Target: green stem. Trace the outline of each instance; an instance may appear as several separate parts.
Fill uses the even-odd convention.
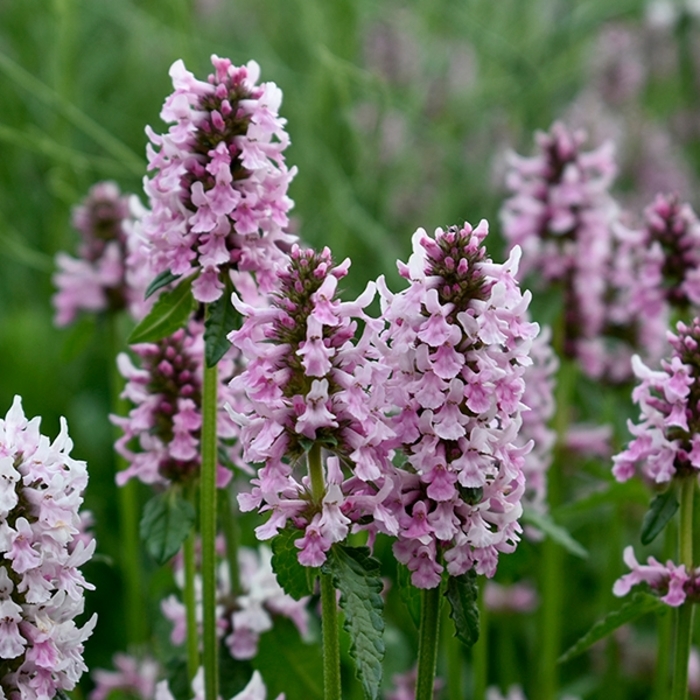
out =
[[[183,544],[184,571],[185,575],[184,600],[186,610],[186,634],[188,679],[191,681],[195,676],[200,665],[197,622],[196,617],[196,603],[195,580],[196,573],[195,554],[195,539],[196,535],[193,528]]]
[[[671,652],[673,645],[673,631],[674,615],[667,614],[658,617],[657,650],[657,657],[654,681],[654,691],[653,696],[654,700],[667,700],[670,691],[671,669]],[[671,520],[664,530],[663,561],[675,558],[676,532],[674,527],[675,521]]]
[[[337,610],[336,591],[330,575],[323,574],[320,576],[321,588],[322,624],[324,681],[324,700],[341,700],[341,681],[339,635],[338,616]]]
[[[450,622],[448,608],[449,607],[445,606],[442,613],[441,628],[441,642],[443,651],[443,655],[446,661],[445,686],[448,700],[461,700],[465,697],[463,683],[463,670],[464,666],[462,649],[464,648],[461,643],[454,634],[454,625]]]
[[[432,700],[437,661],[439,625],[441,600],[441,585],[431,589],[423,589],[421,597],[421,614],[419,632],[418,658],[416,692],[415,700]]]
[[[203,615],[203,655],[205,700],[218,700],[218,646],[216,630],[216,553],[215,549],[217,514],[216,470],[217,466],[217,428],[216,424],[217,412],[217,367],[205,367],[203,381],[201,450],[200,513],[202,593]]]
[[[308,469],[311,485],[312,498],[315,505],[320,506],[325,494],[325,485],[323,473],[321,447],[315,443],[309,451],[307,459]]]
[[[132,479],[118,489],[117,500],[119,524],[119,562],[125,589],[125,625],[128,644],[136,644],[144,642],[147,637],[147,617],[143,589],[139,528],[140,514],[138,482]],[[109,374],[110,380],[110,400],[113,414],[123,416],[128,413],[128,403],[120,397],[123,386],[123,379],[117,368],[116,357],[122,348],[121,337],[117,329],[118,315],[109,313],[107,320]],[[125,459],[115,452],[115,468],[117,472],[125,469],[128,465]],[[120,436],[120,430],[114,425],[113,432],[115,440]]]
[[[559,669],[557,660],[561,652],[561,643],[563,608],[563,553],[561,547],[548,537],[543,543],[540,573],[540,588],[542,600],[539,622],[538,671],[538,691],[540,700],[554,700],[559,681]],[[554,427],[557,437],[552,465],[548,473],[548,502],[550,511],[554,511],[563,501],[563,466],[566,461],[566,439],[570,422],[570,410],[576,378],[575,365],[563,356],[565,338],[563,313],[559,325],[555,330],[554,342],[561,364],[557,379],[556,396],[556,413],[554,419]]]
[[[485,582],[480,580],[479,591],[479,639],[472,648],[473,684],[474,692],[473,697],[476,699],[481,699],[485,697],[488,680],[488,660],[489,626],[488,613],[483,599]]]
[[[240,541],[238,524],[235,516],[232,502],[230,489],[220,489],[220,508],[222,528],[224,532],[226,551],[226,555],[232,595],[235,597],[239,596],[241,592],[238,556],[239,542]]]
[[[677,610],[676,637],[673,677],[671,700],[684,700],[687,696],[688,666],[692,636],[694,606],[693,602],[686,602]],[[691,475],[681,479],[680,494],[679,554],[681,564],[685,565],[686,571],[691,571],[693,567],[693,507],[695,487],[695,476]]]
[[[539,679],[538,686],[540,700],[554,700],[559,682],[559,668],[557,661],[561,652],[561,641],[563,594],[563,553],[561,547],[549,536],[542,544],[542,554],[540,574],[540,591],[542,598],[540,612],[538,662]],[[573,389],[572,365],[562,358],[557,385],[557,411],[554,425],[557,435],[557,444],[555,449],[553,462],[547,476],[547,499],[551,512],[562,502],[563,479],[562,469],[565,462],[566,450],[565,445],[569,424],[571,394]]]
[[[324,700],[341,700],[341,683],[339,633],[336,593],[331,576],[322,573],[320,577],[321,587],[322,621],[324,684]],[[310,478],[313,503],[317,506],[321,505],[325,491],[321,447],[315,443],[308,452],[307,459],[308,472]]]

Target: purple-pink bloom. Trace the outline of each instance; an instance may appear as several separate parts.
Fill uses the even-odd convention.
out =
[[[660,596],[660,600],[673,607],[677,607],[683,604],[690,594],[695,602],[697,598],[700,571],[696,569],[688,573],[684,565],[676,565],[670,560],[664,565],[653,557],[648,557],[646,566],[637,562],[632,546],[627,546],[624,551],[624,561],[631,570],[615,582],[612,592],[617,596],[624,596],[630,591],[632,587],[641,583],[646,583],[656,593]]]
[[[549,425],[555,413],[554,386],[558,361],[550,343],[551,329],[546,326],[533,341],[530,354],[532,364],[526,366],[523,374],[524,390],[521,401],[527,409],[522,411],[522,424],[515,443],[521,447],[531,443],[532,449],[524,456],[523,471],[526,489],[523,498],[524,503],[540,513],[546,512],[547,474],[552,462],[556,433]],[[528,536],[539,536],[531,526],[525,530]]]
[[[116,442],[116,449],[130,465],[117,474],[117,484],[122,485],[134,476],[146,484],[167,484],[171,482],[186,482],[198,477],[200,466],[200,447],[203,355],[204,351],[203,324],[192,320],[188,326],[157,342],[132,345],[131,349],[138,361],[138,365],[125,353],[118,355],[118,368],[127,381],[122,396],[130,401],[133,407],[127,416],[111,416],[112,422],[123,430],[123,434]],[[235,398],[228,389],[228,381],[235,371],[235,351],[231,350],[219,363],[220,384],[217,395],[219,403],[217,431],[221,446],[236,465],[244,467],[238,456],[238,451],[227,444],[237,433],[237,426],[230,421],[224,407],[225,403],[235,402]],[[221,487],[232,477],[229,470],[219,465],[218,482]]]
[[[244,371],[231,382],[231,389],[247,399],[248,405],[241,411],[230,410],[232,418],[240,424],[244,459],[261,464],[251,493],[238,496],[241,509],[271,512],[269,520],[255,531],[261,540],[272,537],[289,522],[301,532],[295,543],[299,550],[299,561],[306,566],[320,566],[332,544],[345,539],[351,523],[356,526],[361,518],[366,526],[375,512],[380,514],[374,526],[386,532],[395,525],[382,509],[377,511],[376,496],[384,486],[389,462],[386,440],[391,433],[384,420],[385,403],[382,386],[387,374],[370,342],[378,323],[363,312],[374,296],[373,284],[355,301],[343,302],[335,297],[338,280],[346,276],[349,260],[335,267],[328,248],[319,253],[293,246],[286,269],[280,270],[278,287],[272,295],[269,309],[245,304],[234,295],[234,304],[245,318],[241,329],[230,334],[233,345],[239,348],[248,362]],[[302,459],[313,445],[321,447],[328,456],[324,464],[326,491],[320,502],[313,499]],[[357,339],[358,323],[364,323],[363,334]]]
[[[122,195],[117,185],[112,182],[100,182],[92,187],[83,202],[73,210],[72,224],[81,236],[77,259],[60,252],[56,258],[58,270],[52,278],[58,291],[52,299],[56,310],[55,324],[62,326],[69,325],[80,311],[97,312],[107,311],[114,312],[127,308],[135,315],[140,316],[144,305],[143,295],[149,280],[144,281],[140,272],[133,264],[136,259],[141,260],[138,250],[139,244],[134,232],[142,209],[134,196]]]
[[[391,476],[396,485],[387,500],[399,524],[394,555],[411,570],[413,585],[429,589],[439,584],[444,565],[454,577],[472,569],[492,577],[499,553],[513,550],[520,538],[521,501],[525,487],[523,464],[531,444],[514,444],[522,422],[523,372],[530,363],[529,350],[538,327],[526,318],[529,293],[522,294],[515,279],[520,249],[515,249],[506,263],[500,266],[489,259],[482,244],[489,228],[484,220],[474,230],[469,224],[436,231],[433,239],[421,228],[413,236],[413,254],[407,264],[399,263],[399,270],[410,286],[394,295],[379,278],[383,316],[387,324],[376,343],[383,349],[383,361],[392,371],[385,384],[387,410],[396,436],[390,444],[406,453],[406,462]]]
[[[698,344],[700,340],[700,320],[696,318],[689,326],[679,321],[676,334],[668,333],[671,350],[670,359],[661,361],[661,370],[651,370],[636,355],[633,359],[634,372],[639,381],[632,394],[633,401],[641,407],[638,423],[627,422],[633,438],[625,450],[614,457],[613,473],[618,481],[626,481],[638,471],[651,482],[662,483],[670,481],[674,476],[695,473],[700,469],[700,412],[698,408],[700,397],[700,373],[698,369]]]
[[[159,664],[151,658],[140,659],[123,653],[118,653],[113,656],[112,662],[116,670],[112,671],[101,669],[94,670],[91,674],[95,687],[89,696],[89,700],[106,700],[109,694],[114,691],[121,691],[136,697],[140,700],[150,700],[154,699],[156,683],[161,670]]]
[[[214,70],[206,82],[196,79],[178,59],[170,69],[174,92],[166,99],[160,117],[171,126],[166,134],[158,135],[149,126],[148,162],[151,175],[143,181],[150,209],[143,219],[142,232],[156,275],[168,270],[176,275],[199,274],[193,285],[193,294],[198,301],[209,303],[221,297],[223,290],[222,275],[233,269],[255,273],[260,288],[269,289],[275,284],[276,270],[294,237],[285,232],[292,203],[286,192],[296,169],[287,170],[283,153],[290,141],[284,129],[285,121],[277,115],[283,94],[274,83],[258,84],[259,66],[253,61],[242,67],[234,67],[228,59],[211,56]]]
[[[700,222],[689,204],[680,202],[676,196],[658,194],[653,204],[645,210],[645,225],[639,245],[646,255],[647,267],[647,274],[658,282],[656,294],[672,306],[684,310],[689,306],[700,306]]]
[[[72,443],[68,435],[65,420],[61,419],[60,433],[52,443],[39,432],[40,418],[26,420],[19,397],[15,397],[12,407],[0,422],[0,612],[0,693],[4,697],[37,700],[52,700],[58,690],[72,690],[86,669],[82,657],[83,643],[91,634],[96,622],[95,614],[80,629],[74,621],[84,610],[84,591],[93,589],[78,569],[94,554],[95,542],[84,532],[79,511],[87,481],[86,463],[70,458]]]
[[[284,616],[293,622],[301,634],[307,634],[309,619],[307,608],[308,599],[304,598],[298,601],[286,594],[277,581],[271,565],[272,551],[262,544],[257,551],[247,548],[240,548],[238,554],[241,591],[233,599],[228,566],[222,561],[217,568],[217,633],[226,645],[232,657],[236,659],[252,659],[257,655],[260,636],[274,627],[275,616]],[[174,594],[162,601],[161,608],[164,615],[173,625],[171,640],[174,645],[181,645],[185,642],[186,630],[186,610],[184,605]],[[184,573],[180,559],[176,563],[175,577],[179,586],[184,588]],[[197,598],[197,619],[201,621],[201,600]]]
[[[513,195],[504,203],[501,213],[504,234],[510,244],[523,247],[521,275],[537,276],[540,285],[559,286],[563,299],[564,328],[563,351],[566,356],[578,359],[585,373],[596,379],[604,378],[618,382],[629,378],[629,360],[634,348],[650,347],[650,355],[658,348],[665,326],[665,316],[657,309],[639,310],[630,303],[631,290],[641,286],[639,266],[630,259],[634,251],[617,238],[619,209],[608,192],[616,171],[611,144],[606,144],[593,151],[583,151],[585,133],[570,131],[562,122],[556,122],[548,133],[537,133],[538,154],[528,159],[511,153],[507,184]]]

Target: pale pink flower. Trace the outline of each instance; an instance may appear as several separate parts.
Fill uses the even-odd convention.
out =
[[[112,671],[97,669],[90,673],[96,686],[89,696],[89,700],[105,700],[112,691],[121,691],[130,695],[134,695],[141,700],[153,700],[155,693],[156,683],[161,670],[158,663],[150,658],[141,659],[121,653],[116,653],[113,658],[113,664],[116,670]]]
[[[178,59],[170,69],[174,92],[166,99],[160,117],[171,126],[166,134],[158,135],[149,126],[148,162],[152,175],[143,181],[151,210],[143,217],[142,232],[156,275],[168,270],[176,275],[199,274],[193,285],[193,294],[198,301],[209,303],[221,297],[223,289],[222,276],[232,270],[252,271],[263,289],[270,289],[275,282],[276,268],[284,259],[283,248],[287,248],[295,238],[284,232],[288,224],[287,213],[293,204],[286,191],[296,169],[287,170],[283,153],[289,143],[284,120],[277,115],[283,94],[274,83],[257,84],[260,68],[253,60],[243,67],[234,67],[228,59],[212,56],[214,71],[205,82],[196,79]]]
[[[346,538],[351,522],[388,532],[394,525],[383,509],[377,509],[377,495],[384,486],[389,462],[386,439],[391,433],[384,420],[385,401],[382,386],[386,373],[369,341],[378,323],[363,312],[374,296],[373,284],[355,301],[343,302],[335,297],[338,280],[346,275],[350,261],[334,266],[328,248],[319,253],[293,246],[287,268],[279,273],[279,288],[273,293],[270,309],[249,305],[234,296],[234,304],[245,318],[241,329],[230,334],[231,343],[240,348],[248,363],[244,371],[231,382],[231,389],[246,397],[249,405],[242,412],[231,410],[232,418],[240,424],[244,456],[249,461],[262,463],[250,493],[238,495],[242,510],[271,511],[270,519],[255,531],[260,539],[271,538],[291,521],[298,530],[299,561],[306,566],[320,566],[332,544]],[[303,458],[314,443],[328,454],[324,464],[325,494],[319,503],[313,500]],[[358,322],[364,324],[364,333],[356,339]]]
[[[82,234],[77,259],[65,253],[59,253],[56,258],[58,270],[52,278],[58,290],[52,299],[56,310],[55,324],[62,326],[70,324],[81,310],[96,313],[104,311],[117,312],[127,307],[135,316],[143,315],[143,309],[146,305],[143,298],[148,281],[133,265],[138,258],[139,241],[134,231],[142,209],[134,196],[122,195],[117,185],[112,182],[100,182],[92,187],[83,202],[73,210],[73,226]]]
[[[378,343],[391,374],[385,383],[386,403],[396,437],[389,444],[404,451],[408,461],[391,476],[396,483],[386,501],[399,523],[398,540],[394,545],[395,556],[411,570],[413,584],[424,589],[439,585],[444,565],[450,575],[459,575],[471,569],[491,577],[495,572],[499,552],[513,551],[520,538],[521,501],[525,488],[523,463],[531,444],[514,444],[521,425],[524,368],[530,364],[529,351],[538,327],[525,317],[530,293],[521,294],[516,278],[519,248],[503,266],[490,261],[482,244],[488,229],[484,220],[474,229],[469,225],[436,230],[434,239],[420,228],[413,236],[413,253],[407,264],[399,263],[399,271],[410,285],[402,292],[393,295],[380,277],[382,309],[387,328],[381,332]]]
[[[298,601],[286,594],[277,581],[271,565],[272,552],[262,544],[257,551],[247,548],[240,548],[238,556],[241,592],[233,599],[227,565],[222,561],[217,568],[217,633],[224,641],[232,657],[236,659],[252,659],[257,655],[260,636],[274,627],[274,620],[278,615],[292,620],[302,636],[308,632],[309,616],[307,609],[308,599],[304,598]],[[185,642],[186,632],[186,608],[176,596],[172,595],[160,602],[163,615],[174,625],[170,635],[172,643],[179,646]],[[184,574],[181,560],[177,559],[175,572],[178,585],[184,586]],[[199,580],[197,579],[197,601],[196,618],[200,624],[202,615]]]
[[[611,287],[612,261],[614,257],[613,227],[618,215],[618,208],[608,191],[616,172],[612,146],[608,143],[593,151],[584,151],[585,134],[581,131],[571,132],[562,122],[556,122],[548,133],[537,132],[538,153],[529,159],[511,153],[507,184],[513,195],[504,203],[501,213],[504,234],[510,244],[523,247],[521,276],[536,275],[540,286],[560,286],[564,308],[564,353],[581,361],[584,371],[596,379],[611,373],[609,365],[618,366],[619,360],[609,357],[608,344],[602,339],[609,323],[608,299]]]
[[[86,669],[82,657],[83,643],[91,634],[96,622],[95,614],[80,629],[74,621],[84,610],[84,591],[93,589],[78,568],[92,556],[96,544],[83,530],[79,512],[87,479],[86,463],[70,458],[72,442],[68,436],[65,420],[61,419],[61,431],[53,443],[39,433],[40,419],[26,420],[19,396],[14,401],[4,420],[0,419],[0,609],[0,689],[6,697],[24,700],[52,700],[58,690],[72,690]]]
[[[613,588],[613,593],[617,596],[624,596],[630,591],[632,587],[641,583],[646,583],[656,593],[660,596],[660,600],[673,607],[677,607],[683,604],[688,596],[692,597],[693,601],[697,601],[700,590],[700,571],[696,569],[688,573],[684,565],[676,565],[670,560],[664,565],[653,557],[648,557],[646,565],[638,563],[632,547],[627,546],[624,551],[624,561],[631,570],[616,581]]]
[[[127,381],[122,394],[133,406],[127,416],[111,416],[111,421],[122,429],[123,434],[116,442],[116,449],[130,465],[117,474],[117,484],[122,485],[134,476],[144,483],[165,485],[171,482],[187,482],[199,476],[203,356],[204,352],[203,324],[192,320],[188,325],[156,343],[137,344],[130,347],[139,364],[135,364],[125,352],[117,357],[119,370]],[[222,448],[231,462],[242,468],[248,469],[239,458],[238,449],[228,445],[237,434],[237,426],[231,422],[224,408],[224,403],[233,403],[236,399],[228,389],[228,382],[236,371],[236,351],[231,349],[219,363],[217,434]],[[231,479],[231,471],[219,464],[218,483],[222,487]]]
[[[698,344],[700,340],[700,320],[696,318],[689,327],[680,321],[677,326],[677,334],[667,334],[672,347],[671,360],[662,360],[660,370],[651,370],[636,355],[633,359],[634,372],[640,383],[633,391],[632,400],[640,406],[639,423],[627,422],[633,438],[626,449],[614,457],[613,473],[618,481],[625,481],[632,477],[639,468],[645,479],[657,483],[669,482],[678,472],[693,473],[700,469],[700,438],[698,434],[698,402],[700,398],[700,377],[698,373]]]

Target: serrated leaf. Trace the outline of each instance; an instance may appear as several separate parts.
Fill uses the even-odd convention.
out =
[[[573,645],[558,659],[558,663],[564,663],[581,654],[598,641],[605,638],[615,630],[625,624],[632,622],[642,616],[649,613],[667,609],[667,605],[651,594],[642,592],[635,592],[631,599],[627,601],[617,610],[610,613],[604,618],[595,623],[588,632]]]
[[[652,500],[649,509],[645,515],[643,520],[641,534],[641,543],[648,546],[666,526],[679,508],[679,504],[674,487],[670,487],[666,491],[655,496]]]
[[[479,634],[478,586],[476,580],[476,572],[472,569],[464,574],[457,576],[449,576],[445,595],[450,605],[450,616],[454,622],[455,628],[455,636],[468,648],[477,642]]]
[[[371,557],[367,547],[350,547],[336,542],[328,553],[328,557],[322,568],[322,573],[331,576],[334,586],[341,592],[340,605],[345,614],[344,628],[349,634],[351,641],[350,654],[356,665],[356,676],[360,681],[366,697],[374,700],[378,697],[382,680],[382,664],[385,652],[383,606],[383,600],[380,594],[383,588],[379,562]]]
[[[205,357],[208,368],[215,366],[231,346],[230,342],[227,337],[230,332],[239,327],[241,316],[231,302],[231,295],[234,290],[230,278],[226,274],[224,292],[220,298],[208,306],[208,314],[205,324],[204,340],[205,344]]]
[[[298,560],[299,549],[294,545],[294,541],[301,538],[300,530],[288,528],[280,531],[272,541],[272,567],[277,577],[278,582],[285,592],[297,600],[312,594],[314,581],[318,571],[312,568],[301,565]]]
[[[406,606],[410,616],[416,627],[418,628],[420,624],[421,604],[421,595],[420,590],[411,583],[411,574],[406,566],[397,562],[397,583],[400,597]]]
[[[530,508],[525,508],[523,512],[522,520],[533,525],[572,554],[581,558],[588,558],[588,551],[577,541],[572,536],[567,530],[553,521],[549,516],[538,512]]]
[[[195,521],[195,510],[193,505],[176,491],[170,491],[157,495],[146,503],[140,525],[140,534],[149,552],[158,564],[164,564],[178,552],[182,544],[191,531]]]
[[[285,692],[287,699],[300,698],[307,700],[323,700],[323,663],[320,645],[306,643],[301,639],[298,631],[291,621],[281,616],[276,616],[273,628],[261,636],[257,653],[251,661],[254,668],[258,670],[265,680],[268,698],[276,698],[278,694]]]
[[[147,299],[160,289],[181,277],[181,275],[175,275],[169,270],[165,270],[156,277],[147,287],[144,298]]]
[[[146,342],[155,342],[170,335],[186,324],[195,305],[191,290],[194,275],[180,282],[177,287],[162,294],[146,317],[138,324],[129,337],[127,343],[132,344]]]

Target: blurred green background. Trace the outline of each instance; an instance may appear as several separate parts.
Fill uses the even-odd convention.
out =
[[[495,259],[503,259],[497,213],[504,196],[505,150],[531,153],[533,129],[547,129],[556,117],[587,125],[593,139],[618,137],[621,166],[618,191],[623,202],[637,211],[658,186],[674,189],[697,205],[695,184],[700,167],[698,19],[687,12],[665,21],[659,3],[650,8],[640,0],[418,0],[411,2],[383,0],[0,0],[0,412],[20,393],[28,416],[43,415],[45,433],[56,435],[59,415],[67,416],[76,456],[89,461],[92,477],[86,502],[96,515],[99,550],[106,558],[93,564],[88,576],[99,585],[90,602],[103,618],[88,651],[89,664],[105,665],[123,640],[119,610],[112,604],[119,585],[108,560],[117,551],[111,441],[108,388],[112,359],[106,356],[107,332],[100,319],[86,318],[67,330],[53,327],[51,306],[53,258],[59,249],[74,253],[78,237],[70,224],[70,210],[96,180],[114,179],[125,192],[140,193],[145,164],[145,124],[164,132],[158,113],[171,87],[167,68],[180,57],[199,78],[208,75],[212,52],[239,64],[255,59],[262,66],[262,79],[276,82],[285,93],[282,108],[292,140],[286,161],[300,170],[291,187],[294,229],[311,246],[330,245],[337,260],[350,256],[354,262],[346,287],[354,293],[382,272],[395,282],[395,259],[408,257],[413,230],[488,218],[492,225],[490,249]]]

